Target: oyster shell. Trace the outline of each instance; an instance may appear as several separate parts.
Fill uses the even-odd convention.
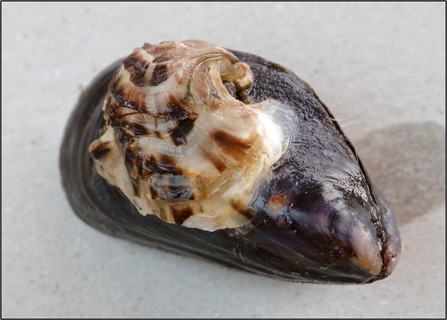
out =
[[[113,64],[99,75],[82,95],[68,123],[62,144],[60,161],[63,183],[69,202],[78,216],[92,226],[106,233],[147,245],[216,262],[232,268],[292,281],[327,283],[368,283],[387,277],[395,269],[400,253],[400,237],[395,220],[383,196],[371,182],[353,147],[327,108],[317,97],[310,86],[284,67],[250,54],[224,49],[203,41],[192,40],[181,42],[168,41],[135,49],[129,57]]]

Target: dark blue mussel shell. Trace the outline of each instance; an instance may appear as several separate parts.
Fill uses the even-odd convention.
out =
[[[319,99],[310,86],[284,67],[254,55],[230,50],[235,55],[242,61],[250,65],[254,78],[253,84],[246,96],[254,103],[271,98],[279,101],[293,111],[293,117],[284,116],[283,122],[290,134],[290,144],[287,152],[272,169],[272,177],[260,185],[257,194],[251,205],[254,215],[250,223],[238,228],[221,229],[211,232],[167,223],[152,215],[142,216],[129,200],[97,174],[94,163],[88,152],[89,144],[97,138],[104,123],[102,106],[112,75],[122,62],[118,61],[102,72],[90,85],[81,96],[68,122],[61,147],[60,163],[63,185],[69,201],[76,214],[84,221],[102,232],[142,244],[215,262],[228,267],[261,275],[298,282],[333,283],[370,283],[387,277],[394,270],[400,255],[400,237],[395,220],[383,196],[371,182],[353,147],[327,108]],[[273,203],[279,210],[274,219],[269,212]]]

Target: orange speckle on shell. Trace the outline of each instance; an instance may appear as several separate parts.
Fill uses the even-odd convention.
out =
[[[286,197],[286,195],[282,194],[276,194],[271,197],[270,196],[269,203],[272,206],[278,207],[276,206],[281,206],[284,201]]]

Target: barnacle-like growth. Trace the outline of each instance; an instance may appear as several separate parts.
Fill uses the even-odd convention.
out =
[[[260,182],[268,177],[271,167],[281,155],[283,140],[281,129],[269,114],[269,100],[256,104],[250,104],[245,94],[252,84],[252,74],[249,66],[224,49],[202,41],[186,41],[182,42],[164,42],[158,45],[146,44],[132,53],[114,75],[104,105],[104,117],[107,123],[102,136],[91,144],[89,150],[96,163],[97,170],[108,182],[116,186],[127,196],[143,215],[153,214],[167,222],[208,230],[240,226],[251,219],[253,212],[249,204]]]

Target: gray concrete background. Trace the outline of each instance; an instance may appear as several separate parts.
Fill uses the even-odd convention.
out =
[[[3,185],[2,218],[2,312],[4,317],[175,317],[440,317],[445,315],[445,7],[442,3],[315,4],[303,3],[181,3],[95,4],[73,3],[2,3],[3,70],[2,75],[2,179]],[[80,221],[70,208],[62,190],[58,165],[59,149],[64,128],[81,88],[86,86],[101,69],[146,42],[157,43],[166,40],[194,39],[206,40],[225,47],[253,53],[279,63],[292,70],[311,85],[340,121],[346,133],[355,143],[373,179],[386,196],[399,221],[403,244],[402,257],[394,274],[386,280],[362,286],[310,285],[284,282],[228,270],[216,265],[147,248],[102,234]]]

